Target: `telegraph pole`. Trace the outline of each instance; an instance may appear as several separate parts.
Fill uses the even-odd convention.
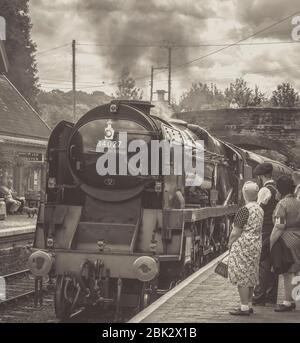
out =
[[[74,39],[72,42],[72,84],[73,102],[73,118],[75,124],[76,118],[76,67],[75,52],[76,42]]]
[[[151,73],[150,88],[150,102],[152,102],[153,98],[153,84],[154,72],[154,68],[152,65],[151,69]]]
[[[172,48],[170,45],[168,48],[168,100],[169,106],[171,103],[171,71],[172,55]]]
[[[170,45],[166,46],[163,46],[163,47],[168,49],[168,65],[165,67],[151,67],[151,71],[150,90],[150,101],[154,100],[153,99],[153,92],[154,74],[154,70],[168,70],[168,104],[171,104],[171,83],[172,63],[172,46]]]

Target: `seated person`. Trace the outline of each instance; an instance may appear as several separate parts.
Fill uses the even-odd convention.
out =
[[[8,180],[8,184],[7,182],[8,187],[11,192],[13,199],[20,202],[21,204],[18,210],[18,213],[22,213],[23,211],[23,210],[25,203],[25,197],[18,197],[16,192],[13,188],[13,184],[12,180]]]
[[[8,186],[8,182],[7,177],[2,177],[2,179],[0,183],[0,191],[1,197],[3,197],[6,204],[7,212],[7,213],[11,214],[15,214],[19,209],[21,205],[21,202],[15,199],[14,200],[13,194],[9,187]]]

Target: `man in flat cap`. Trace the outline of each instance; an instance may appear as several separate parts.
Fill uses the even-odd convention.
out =
[[[256,167],[253,174],[258,178],[259,185],[263,185],[258,194],[258,197],[260,204],[264,211],[264,215],[262,231],[262,247],[259,270],[259,282],[254,291],[253,305],[261,305],[263,306],[267,303],[277,304],[278,280],[278,276],[272,272],[270,249],[270,236],[273,229],[273,213],[278,201],[277,198],[277,190],[275,181],[272,178],[273,167],[271,163],[264,162]]]

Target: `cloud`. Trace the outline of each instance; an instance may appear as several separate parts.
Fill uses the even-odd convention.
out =
[[[31,0],[30,4],[33,26],[32,35],[40,51],[68,43],[75,38],[77,42],[77,71],[78,87],[87,90],[94,90],[91,86],[83,85],[80,81],[97,83],[102,85],[101,89],[110,94],[117,86],[109,84],[117,81],[123,68],[128,67],[138,86],[143,88],[145,96],[149,93],[149,76],[151,66],[165,66],[167,62],[167,50],[164,46],[173,43],[180,45],[198,44],[202,42],[211,43],[221,43],[234,42],[259,30],[300,9],[299,0],[290,0],[286,2],[279,0],[213,0],[207,1],[179,0],[41,0]],[[223,88],[236,77],[244,76],[250,82],[268,90],[274,89],[279,82],[290,80],[300,89],[297,44],[285,45],[247,46],[232,47],[182,68],[175,67],[218,49],[218,47],[204,47],[176,48],[172,49],[173,81],[173,92],[178,96],[195,81],[214,81]],[[39,71],[41,79],[71,79],[71,47],[68,47],[37,56]],[[292,26],[289,20],[254,38],[259,41],[290,40]],[[156,74],[154,88],[167,89],[166,73]],[[66,83],[58,83],[54,87],[66,87]],[[90,43],[90,45],[78,45],[81,43]]]
[[[215,15],[214,11],[206,4],[189,0],[185,1],[152,0],[102,1],[90,0],[92,1],[77,0],[76,4],[76,8],[81,17],[85,18],[92,40],[101,45],[98,49],[99,53],[107,55],[106,62],[107,66],[116,76],[120,75],[122,68],[129,68],[134,75],[145,74],[146,65],[148,74],[151,65],[162,64],[167,64],[166,51],[162,46],[174,43],[181,44],[187,44],[188,42],[199,41],[200,31],[205,29],[206,18]],[[180,49],[174,56],[174,64],[184,61],[188,58],[188,52],[184,49]],[[154,45],[154,47],[145,48],[143,45]],[[142,47],[134,47],[134,45],[140,46]]]
[[[300,5],[299,0],[290,0],[286,1],[278,0],[242,0],[244,1],[235,0],[235,17],[244,27],[243,33],[252,33],[271,24],[300,10]],[[274,38],[282,40],[290,40],[292,27],[291,19],[281,23],[258,36],[262,38],[265,37]],[[233,36],[233,31],[230,35]],[[235,34],[239,36],[236,31]]]

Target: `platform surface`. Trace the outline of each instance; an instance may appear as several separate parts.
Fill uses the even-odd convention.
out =
[[[29,218],[28,215],[11,215],[7,216],[6,220],[1,220],[0,223],[0,237],[12,235],[17,234],[28,233],[33,232],[35,231],[36,223],[36,216],[33,218]]]
[[[159,305],[160,299],[158,299],[157,304],[152,304],[153,312],[146,309],[129,321],[135,323],[139,322],[148,323],[226,323],[282,323],[287,322],[300,323],[300,302],[297,303],[297,311],[286,313],[275,313],[273,305],[268,305],[264,307],[256,306],[254,308],[255,313],[248,317],[231,316],[228,312],[239,305],[239,298],[237,290],[228,280],[214,273],[214,265],[213,265],[205,271],[205,275],[201,274],[185,286],[179,291]],[[280,277],[279,297],[278,298],[280,303],[283,299],[283,281]]]

